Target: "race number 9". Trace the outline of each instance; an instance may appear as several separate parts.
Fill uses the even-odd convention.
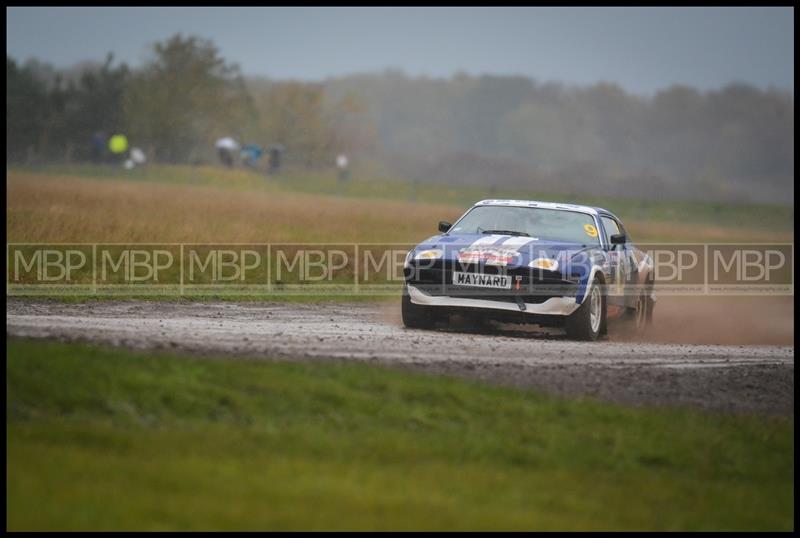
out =
[[[586,234],[591,237],[596,237],[598,236],[598,232],[594,225],[590,224],[585,224],[583,227]]]

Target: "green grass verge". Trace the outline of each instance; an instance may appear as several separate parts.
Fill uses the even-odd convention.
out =
[[[722,416],[685,410],[627,408],[588,400],[563,400],[530,392],[356,364],[276,363],[247,360],[220,360],[134,353],[69,344],[11,340],[7,345],[7,508],[9,529],[664,529],[793,529],[793,420]]]

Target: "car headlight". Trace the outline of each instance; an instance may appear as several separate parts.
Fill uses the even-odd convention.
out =
[[[557,260],[548,258],[537,258],[529,263],[528,266],[532,268],[541,269],[551,271],[556,271],[559,265]]]
[[[416,260],[431,260],[441,258],[443,255],[443,251],[440,249],[430,249],[426,250],[418,251],[414,258]]]

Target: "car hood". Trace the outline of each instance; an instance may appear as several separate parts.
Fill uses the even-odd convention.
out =
[[[584,257],[588,262],[592,259],[588,254],[600,245],[583,244],[572,242],[557,242],[522,236],[494,234],[442,234],[428,238],[413,249],[412,259],[420,251],[437,249],[443,251],[440,259],[492,265],[498,265],[513,268],[526,267],[533,261],[539,258],[555,259],[562,268]]]

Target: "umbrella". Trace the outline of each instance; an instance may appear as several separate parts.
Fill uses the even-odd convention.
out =
[[[133,147],[130,152],[130,157],[132,161],[136,164],[144,164],[146,161],[146,155],[141,149],[137,147]]]
[[[251,154],[256,159],[261,156],[263,152],[262,148],[257,145],[253,144],[247,144],[242,147],[242,152]]]
[[[225,149],[233,151],[239,149],[239,145],[233,138],[229,137],[224,137],[216,141],[216,149]]]
[[[121,134],[116,134],[110,138],[109,143],[109,148],[112,153],[116,154],[120,154],[125,152],[128,148],[128,138]]]

